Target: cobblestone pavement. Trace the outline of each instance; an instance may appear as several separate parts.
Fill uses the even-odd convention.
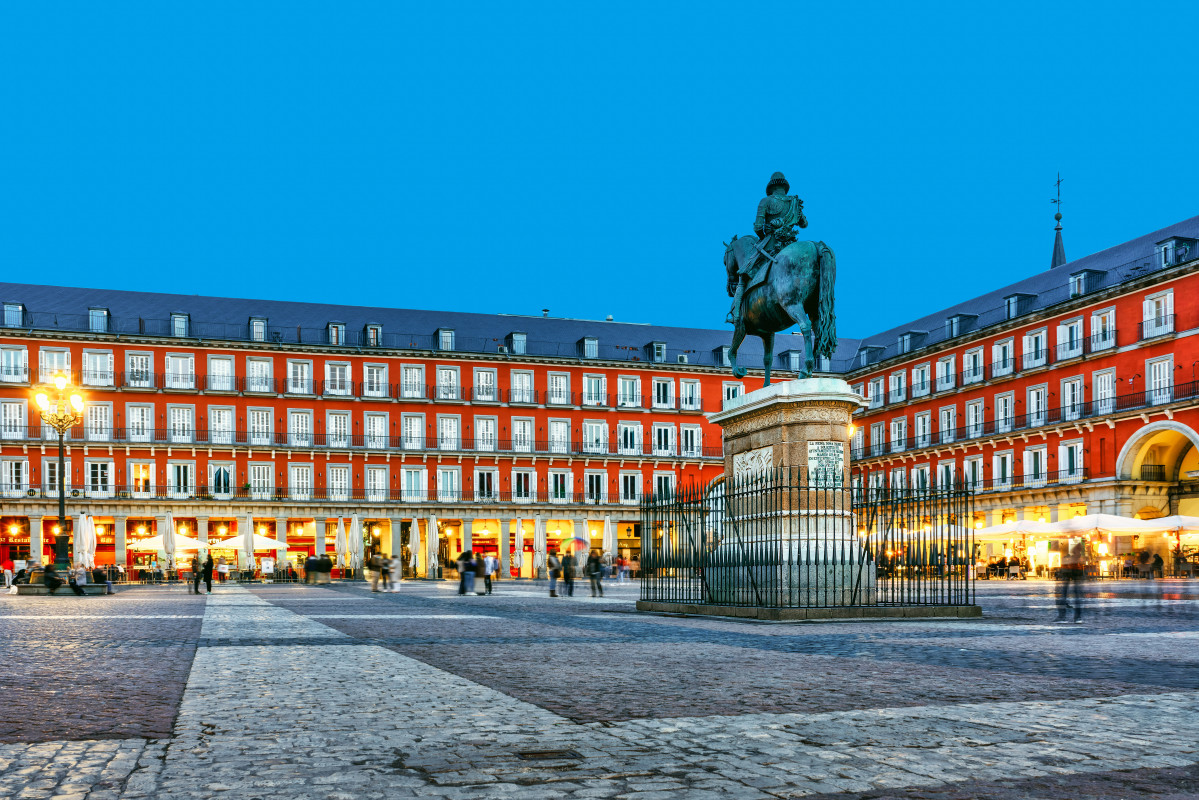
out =
[[[373,594],[361,585],[220,587],[207,599],[160,586],[125,590],[109,598],[0,598],[0,798],[269,798],[478,797],[757,798],[1199,798],[1199,582],[1091,584],[1083,625],[1055,625],[1051,583],[980,582],[981,620],[784,624],[635,614],[635,586],[609,586],[607,598],[548,598],[537,585],[500,583],[489,597],[459,597],[450,585],[413,582],[395,594]]]

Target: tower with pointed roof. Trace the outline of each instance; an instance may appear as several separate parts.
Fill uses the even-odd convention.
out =
[[[1056,222],[1055,231],[1055,241],[1051,261],[1051,270],[1067,263],[1062,234],[1062,227],[1061,225],[1062,215],[1060,211],[1061,206],[1060,187],[1062,180],[1059,172],[1056,183],[1057,191],[1057,197],[1050,201],[1057,206],[1057,211],[1054,216]]]

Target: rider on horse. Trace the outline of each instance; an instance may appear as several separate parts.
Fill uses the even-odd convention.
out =
[[[743,295],[748,287],[759,275],[767,263],[773,262],[775,257],[782,249],[796,240],[795,227],[806,228],[808,223],[803,213],[803,201],[796,196],[788,195],[789,185],[782,172],[775,172],[771,177],[766,188],[766,197],[759,202],[753,230],[759,238],[756,259],[738,271],[736,286],[730,282],[727,288],[733,302],[727,321],[735,325],[740,317]]]

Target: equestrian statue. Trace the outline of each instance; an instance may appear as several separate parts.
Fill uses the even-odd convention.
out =
[[[747,333],[762,338],[764,351],[765,386],[769,386],[775,334],[798,324],[804,340],[805,360],[797,378],[811,377],[816,357],[831,357],[836,347],[834,307],[835,258],[833,252],[824,242],[797,241],[795,229],[808,227],[801,198],[788,194],[790,187],[782,172],[774,172],[768,183],[765,197],[759,202],[754,227],[755,236],[733,237],[725,246],[724,262],[728,278],[727,291],[733,301],[727,320],[735,326],[730,355],[734,375],[741,379],[748,371],[736,361],[737,350]]]

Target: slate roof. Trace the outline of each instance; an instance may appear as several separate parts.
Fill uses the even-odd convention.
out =
[[[250,317],[266,317],[269,327],[268,340],[324,344],[328,322],[345,323],[348,345],[356,344],[366,324],[382,324],[385,347],[437,350],[436,331],[444,327],[455,330],[455,352],[495,353],[513,331],[526,333],[528,355],[579,357],[579,341],[588,336],[599,341],[599,358],[617,361],[648,360],[647,344],[666,342],[668,363],[676,363],[678,355],[686,355],[690,364],[716,366],[715,350],[731,343],[731,331],[580,319],[391,308],[9,283],[0,282],[0,301],[22,303],[27,310],[26,327],[79,331],[88,331],[88,308],[108,308],[111,332],[169,335],[171,313],[190,315],[190,337],[206,340],[247,340]],[[863,346],[880,349],[873,362],[896,355],[899,335],[911,331],[927,331],[922,346],[946,339],[946,318],[960,314],[977,316],[975,324],[963,332],[1004,320],[1004,297],[1021,293],[1035,296],[1021,310],[1026,313],[1069,299],[1069,276],[1085,269],[1102,274],[1091,289],[1115,285],[1161,268],[1154,258],[1155,244],[1172,237],[1199,238],[1199,215],[1035,275],[863,339],[840,338],[832,362],[833,372],[844,372],[858,365],[854,357]],[[741,364],[759,367],[762,353],[758,338],[748,337],[741,348]],[[784,352],[802,347],[802,337],[788,332],[776,338],[777,364],[784,366]]]
[[[1069,299],[1069,277],[1084,270],[1102,274],[1088,286],[1088,291],[1109,287],[1140,277],[1161,268],[1155,256],[1155,244],[1174,237],[1199,238],[1199,215],[1126,242],[1037,274],[858,341],[853,352],[846,353],[848,341],[842,341],[833,365],[834,371],[847,371],[852,366],[842,359],[851,359],[861,347],[880,347],[883,351],[872,362],[898,355],[898,339],[901,334],[914,331],[927,331],[923,346],[946,339],[946,320],[956,315],[976,315],[977,319],[972,327],[963,329],[963,333],[1005,320],[1005,298],[1015,294],[1035,295],[1035,299],[1022,307],[1021,314],[1045,308]],[[1199,252],[1193,252],[1187,258],[1195,258]]]
[[[529,355],[579,357],[579,341],[588,336],[598,339],[600,358],[625,361],[649,361],[646,346],[655,341],[667,344],[667,363],[676,363],[678,355],[687,355],[689,364],[716,365],[714,350],[731,343],[731,331],[549,317],[403,309],[259,299],[234,298],[10,283],[0,283],[0,301],[22,303],[27,309],[26,327],[87,331],[89,308],[107,308],[112,332],[170,335],[170,314],[183,313],[190,315],[190,337],[208,340],[247,340],[250,317],[266,317],[269,327],[268,340],[325,344],[328,322],[345,323],[347,344],[356,345],[366,324],[381,324],[386,347],[436,350],[438,328],[454,330],[455,352],[495,353],[513,331],[526,333]],[[741,347],[741,361],[752,368],[761,366],[762,348],[758,339],[749,337]],[[803,345],[801,336],[788,334],[775,339],[778,352]]]

